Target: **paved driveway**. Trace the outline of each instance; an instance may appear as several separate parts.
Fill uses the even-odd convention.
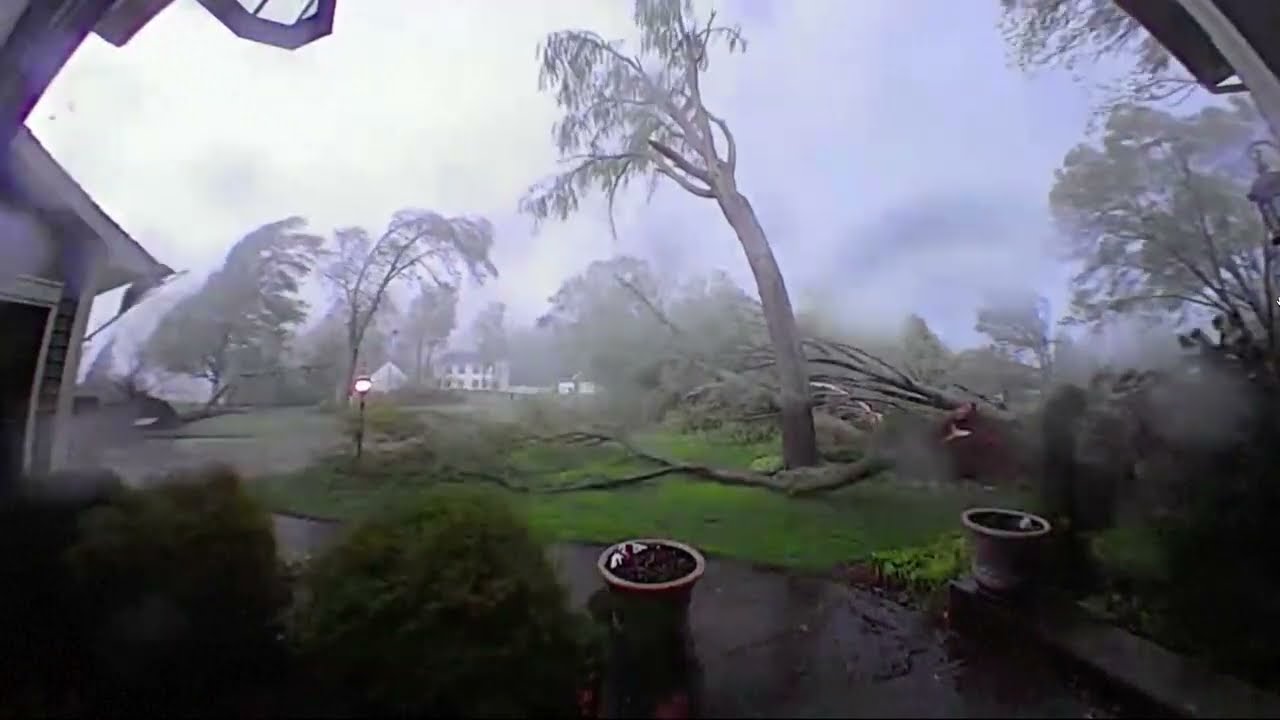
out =
[[[691,604],[691,623],[705,674],[704,714],[711,717],[1063,717],[1100,717],[1106,714],[1081,699],[1065,677],[1034,655],[989,654],[961,657],[944,633],[934,628],[924,615],[870,593],[828,580],[768,570],[732,560],[711,558]],[[562,544],[551,548],[553,559],[575,605],[582,607],[602,583],[594,566],[600,547]],[[294,559],[320,551],[337,536],[337,525],[277,515],[276,523],[282,553]]]

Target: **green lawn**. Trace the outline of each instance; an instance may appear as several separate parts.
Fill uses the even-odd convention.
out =
[[[311,408],[273,408],[241,413],[231,413],[197,421],[185,425],[176,433],[188,437],[217,436],[246,436],[269,442],[282,439],[286,440],[300,434],[322,433],[335,435],[340,432],[339,416]]]
[[[924,489],[903,487],[889,478],[873,479],[822,498],[798,499],[761,489],[725,486],[677,475],[618,490],[547,494],[511,493],[512,500],[527,511],[532,527],[549,540],[609,542],[636,536],[668,536],[689,542],[711,553],[770,564],[821,570],[845,561],[863,558],[873,551],[924,544],[959,528],[959,512],[968,506],[993,502],[992,493],[954,488]],[[270,508],[328,517],[355,519],[386,505],[410,502],[425,486],[439,480],[441,472],[419,461],[368,457],[361,473],[331,465],[255,482],[254,489]],[[501,462],[505,476],[533,489],[572,485],[596,478],[621,477],[652,468],[612,447],[538,445],[509,452]],[[776,443],[737,444],[660,432],[636,440],[645,450],[680,460],[744,468],[758,458],[778,454]],[[451,472],[453,480],[466,478]]]

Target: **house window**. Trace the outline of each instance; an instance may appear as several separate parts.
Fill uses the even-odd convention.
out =
[[[479,387],[479,380],[474,378],[471,381],[471,389],[475,389]]]

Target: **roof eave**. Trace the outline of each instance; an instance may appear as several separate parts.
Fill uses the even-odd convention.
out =
[[[1237,83],[1225,88],[1223,84],[1236,75],[1235,70],[1214,44],[1209,36],[1177,0],[1115,0],[1116,4],[1146,29],[1204,88],[1220,93],[1246,89]],[[1280,31],[1280,3],[1258,2],[1251,0],[1217,0],[1217,7],[1236,27],[1258,54],[1273,74],[1280,74]]]
[[[1201,85],[1213,89],[1234,75],[1234,71],[1204,31],[1176,0],[1115,0],[1117,5],[1141,25],[1174,56]]]
[[[55,199],[59,206],[74,213],[102,243],[106,251],[107,264],[99,281],[98,291],[103,292],[143,278],[172,273],[172,269],[157,260],[117,224],[71,177],[26,127],[22,127],[10,145],[10,155],[15,167],[23,172],[27,184],[40,196]]]

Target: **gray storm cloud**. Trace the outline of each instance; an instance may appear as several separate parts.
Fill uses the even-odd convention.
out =
[[[619,239],[613,241],[601,200],[567,223],[550,223],[536,237],[514,208],[525,187],[556,168],[550,129],[557,110],[536,88],[535,46],[548,31],[588,26],[610,37],[630,34],[628,4],[546,0],[503,4],[502,22],[494,22],[491,4],[368,0],[340,5],[335,35],[293,54],[238,41],[193,4],[175,3],[123,50],[92,39],[78,52],[34,114],[33,129],[55,156],[128,231],[145,232],[149,250],[172,267],[207,273],[239,236],[262,223],[299,213],[320,233],[351,223],[378,229],[399,206],[427,206],[446,214],[479,213],[497,224],[500,279],[462,295],[463,318],[493,298],[507,301],[515,316],[531,316],[566,276],[615,251],[637,252],[681,273],[723,268],[746,284],[750,279],[739,248],[714,205],[664,186],[648,205],[638,187],[619,205]],[[1084,132],[1088,100],[1065,77],[1027,77],[1005,66],[995,3],[974,3],[961,13],[953,3],[817,0],[801,3],[721,2],[720,14],[741,20],[751,43],[746,55],[715,58],[706,82],[707,101],[730,122],[740,146],[740,183],[759,211],[795,296],[827,294],[873,321],[888,322],[914,309],[951,342],[971,341],[972,311],[989,285],[1016,277],[1061,300],[1063,274],[1041,249],[1051,227],[1043,205],[1055,165]],[[90,327],[114,308],[104,301]]]

